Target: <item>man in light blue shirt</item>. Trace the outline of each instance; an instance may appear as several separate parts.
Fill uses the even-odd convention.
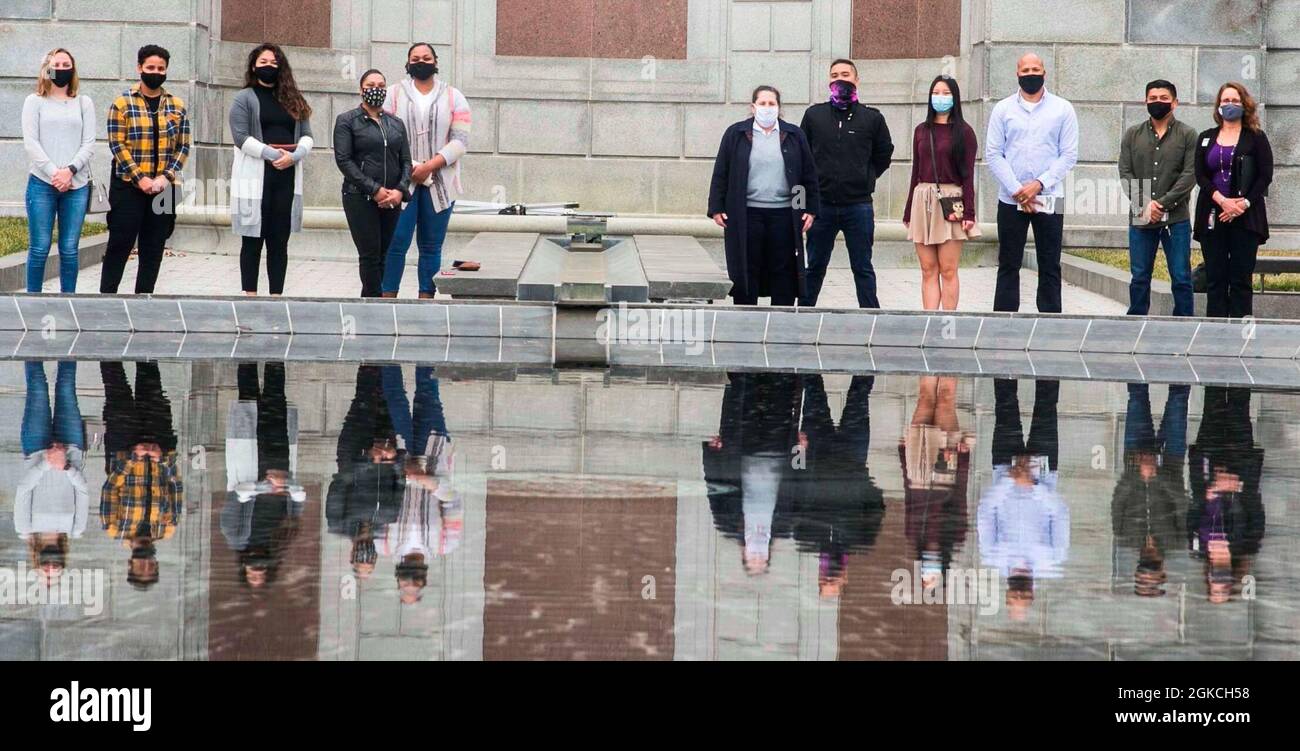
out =
[[[1038,56],[1030,52],[1017,60],[1018,92],[996,104],[991,114],[986,137],[985,161],[998,184],[999,265],[994,300],[994,311],[1019,311],[1019,276],[1029,227],[1033,227],[1038,265],[1037,309],[1041,312],[1062,312],[1060,262],[1064,220],[1065,178],[1078,160],[1078,122],[1073,106],[1066,100],[1044,90],[1045,66]]]

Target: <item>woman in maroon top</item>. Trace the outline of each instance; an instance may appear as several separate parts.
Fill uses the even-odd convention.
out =
[[[959,296],[958,266],[963,240],[981,235],[975,220],[975,160],[978,148],[975,132],[962,118],[960,90],[956,79],[941,74],[931,84],[926,121],[918,125],[914,133],[910,191],[903,219],[910,240],[915,243],[922,274],[922,300],[924,309],[956,310]],[[947,215],[942,209],[940,198],[958,197],[957,211]]]

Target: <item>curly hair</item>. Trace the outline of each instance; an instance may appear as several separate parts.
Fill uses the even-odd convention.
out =
[[[272,43],[264,43],[251,50],[248,56],[244,79],[244,87],[251,88],[260,85],[254,71],[258,59],[263,52],[270,51],[274,54],[279,70],[279,77],[274,87],[275,98],[296,121],[308,120],[313,112],[297,85],[288,58],[280,47]]]
[[[1244,127],[1254,132],[1260,131],[1261,127],[1256,101],[1243,84],[1236,82],[1227,82],[1220,86],[1214,101],[1215,105],[1213,113],[1214,122],[1219,126],[1223,126],[1223,119],[1218,110],[1219,105],[1224,91],[1230,88],[1235,90],[1240,96],[1244,113],[1242,119],[1242,123]]]

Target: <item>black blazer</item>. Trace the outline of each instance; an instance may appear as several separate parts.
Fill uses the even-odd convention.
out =
[[[1243,222],[1245,227],[1259,237],[1262,245],[1268,238],[1269,232],[1266,208],[1266,199],[1274,172],[1273,154],[1266,134],[1262,131],[1253,131],[1244,125],[1233,157],[1231,185],[1228,197],[1245,197],[1252,206],[1234,222]],[[1195,164],[1196,179],[1200,189],[1197,197],[1193,236],[1199,241],[1207,228],[1210,211],[1218,208],[1211,198],[1214,192],[1213,174],[1206,163],[1206,156],[1216,141],[1219,131],[1217,127],[1202,132],[1198,137]]]
[[[731,126],[724,132],[714,166],[708,201],[707,215],[711,217],[721,212],[728,214],[724,238],[728,274],[734,285],[733,294],[767,296],[767,290],[747,290],[747,200],[750,156],[752,149],[754,121],[752,117]],[[820,209],[820,194],[816,169],[808,141],[800,128],[783,120],[778,120],[780,142],[788,185],[802,187],[803,208],[793,209],[795,220],[794,245],[797,257],[798,288],[800,296],[804,295],[804,253],[801,221],[805,213],[816,216]]]

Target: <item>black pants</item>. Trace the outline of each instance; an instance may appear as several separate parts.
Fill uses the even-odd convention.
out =
[[[268,470],[280,470],[288,472],[290,465],[290,450],[288,428],[288,412],[285,388],[285,365],[281,362],[266,362],[264,380],[259,388],[257,362],[239,364],[237,374],[239,401],[251,401],[257,403],[257,424],[258,478],[264,478]]]
[[[163,389],[158,364],[149,360],[136,363],[134,392],[127,378],[123,362],[106,362],[100,364],[105,396],[103,417],[105,426],[104,439],[106,471],[111,471],[111,461],[118,452],[129,452],[138,444],[158,443],[164,453],[177,449],[177,438],[173,425],[171,405]]]
[[[1029,227],[1033,227],[1038,268],[1037,305],[1038,312],[1061,312],[1061,260],[1064,214],[1030,213],[1019,211],[1017,207],[999,201],[997,217],[999,240],[998,268],[994,302],[994,311],[1018,311],[1020,303],[1020,274]]]
[[[153,293],[163,256],[165,243],[172,234],[175,224],[175,208],[181,194],[174,186],[169,188],[170,200],[163,194],[147,194],[119,179],[113,178],[110,185],[109,196],[111,208],[107,216],[108,236],[103,263],[100,293],[117,293],[131,250],[137,247],[139,264],[134,291],[138,294]]]
[[[359,258],[359,273],[362,286],[362,298],[381,297],[385,256],[392,239],[401,211],[400,207],[389,209],[380,208],[369,196],[348,193],[343,195],[343,208]]]
[[[267,250],[267,266],[270,293],[274,295],[282,294],[287,270],[288,256],[288,243],[291,233],[296,169],[278,170],[268,161],[264,169],[261,205],[261,237],[243,237],[240,258],[242,291],[257,293],[263,243]]]
[[[794,306],[798,290],[795,248],[794,212],[787,208],[762,208],[748,207],[747,213],[746,253],[748,294],[742,295],[733,294],[733,302],[738,305],[756,305],[759,297],[766,293],[771,297],[772,306]]]
[[[1035,400],[1029,436],[1024,440],[1018,398],[1018,381],[1011,379],[994,379],[995,401],[995,423],[992,444],[992,466],[1009,465],[1015,456],[1048,456],[1049,469],[1058,470],[1058,433],[1057,408],[1059,397],[1059,380],[1035,381]]]
[[[1246,228],[1239,219],[1228,223],[1218,222],[1213,230],[1204,230],[1200,243],[1206,267],[1207,289],[1206,315],[1210,317],[1226,317],[1239,318],[1252,315],[1253,308],[1251,279],[1255,266],[1259,242],[1258,236]]]

